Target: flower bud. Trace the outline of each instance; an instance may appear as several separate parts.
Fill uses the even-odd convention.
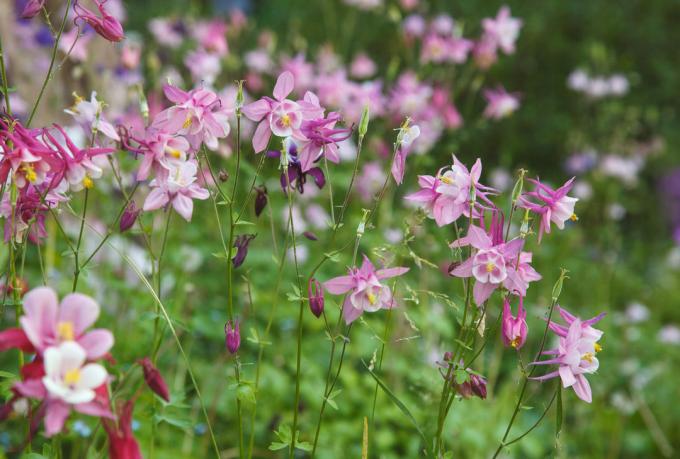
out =
[[[229,173],[224,170],[220,170],[218,174],[218,179],[222,182],[224,183],[228,181],[229,177]]]
[[[121,233],[126,231],[130,229],[135,223],[141,211],[142,210],[137,208],[134,201],[130,201],[130,202],[124,211],[120,219],[119,228]]]
[[[30,19],[34,17],[39,14],[45,3],[45,0],[29,0],[25,6],[21,13],[21,19]]]
[[[324,308],[324,297],[323,290],[319,281],[314,278],[310,278],[308,285],[308,294],[310,310],[317,318],[320,317],[323,312]]]
[[[519,301],[519,307],[517,317],[513,317],[509,301],[507,297],[504,300],[502,316],[502,337],[504,345],[506,346],[512,347],[518,350],[523,346],[526,340],[528,329],[526,321],[526,311],[523,307],[523,297],[520,296]]]
[[[265,186],[255,188],[256,193],[255,202],[255,214],[259,217],[262,212],[265,208],[267,204],[268,200],[267,190]]]
[[[235,354],[238,350],[240,346],[240,335],[239,324],[238,320],[235,320],[232,325],[232,321],[228,321],[225,325],[225,339],[226,347],[231,354]]]
[[[168,388],[161,374],[148,357],[145,358],[137,362],[142,366],[145,382],[151,390],[168,403],[170,399]]]
[[[120,42],[124,37],[124,33],[122,25],[117,19],[107,12],[104,6],[105,1],[99,0],[94,0],[102,17],[101,18],[82,6],[78,3],[74,3],[74,11],[76,14],[76,19],[81,19],[94,29],[98,34],[107,40],[113,42]]]
[[[360,137],[364,137],[367,132],[369,121],[370,116],[369,107],[368,105],[365,105],[363,109],[359,125],[359,135]]]
[[[248,253],[248,248],[250,243],[256,236],[256,234],[243,234],[237,236],[233,246],[237,248],[236,253],[232,259],[233,268],[237,268],[241,266],[245,260]]]

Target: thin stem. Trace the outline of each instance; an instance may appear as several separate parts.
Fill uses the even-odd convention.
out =
[[[31,124],[44,93],[48,83],[52,77],[52,72],[55,62],[59,44],[62,35],[67,21],[69,12],[71,8],[72,0],[67,0],[67,2],[63,18],[52,50],[51,59],[47,74],[45,78],[26,124],[27,128]]]
[[[82,268],[79,265],[79,252],[82,241],[83,233],[88,205],[89,189],[85,188],[85,193],[82,216],[80,224],[79,233],[74,253],[75,261],[74,278],[72,288],[72,292],[76,291],[80,273]]]
[[[5,101],[5,105],[7,114],[11,116],[11,107],[10,103],[8,82],[6,73],[6,69],[4,59],[4,54],[2,42],[2,38],[0,35],[0,78],[2,78],[2,85],[3,93]]]

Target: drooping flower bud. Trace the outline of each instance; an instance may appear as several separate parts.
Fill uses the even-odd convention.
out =
[[[169,391],[167,385],[159,371],[153,364],[149,358],[145,357],[137,362],[142,366],[145,382],[151,390],[168,403],[170,400]]]
[[[487,395],[487,382],[485,378],[476,374],[470,374],[470,379],[469,383],[471,387],[472,394],[482,399],[486,399]]]
[[[224,183],[228,181],[229,177],[229,173],[224,170],[220,170],[218,174],[218,179],[222,182]]]
[[[130,201],[130,202],[124,211],[120,219],[119,225],[120,233],[124,232],[130,229],[135,223],[142,209],[136,207],[134,201]]]
[[[30,19],[34,17],[39,14],[45,3],[45,0],[29,0],[25,6],[21,14],[21,19]]]
[[[113,42],[120,42],[124,37],[124,33],[122,25],[117,19],[108,13],[104,7],[104,1],[100,0],[93,0],[97,6],[102,17],[100,18],[91,11],[81,6],[79,2],[74,3],[74,10],[76,13],[76,19],[82,19],[96,31],[101,36],[107,40]]]
[[[259,217],[262,212],[265,208],[268,202],[267,188],[264,186],[255,188],[256,193],[255,202],[255,214]]]
[[[324,297],[323,290],[319,281],[314,278],[310,278],[308,285],[308,294],[310,310],[317,318],[320,317],[323,312],[324,308]]]
[[[526,322],[526,311],[523,307],[523,297],[520,296],[519,301],[519,305],[517,317],[513,317],[509,301],[507,297],[504,300],[502,319],[502,336],[503,342],[506,347],[509,346],[519,350],[524,344],[526,340],[528,329]]]
[[[256,237],[256,234],[242,234],[237,237],[234,243],[234,247],[236,247],[237,251],[235,255],[232,259],[233,267],[236,268],[240,267],[243,263],[248,253],[248,248],[250,241]]]
[[[225,325],[225,339],[226,347],[231,354],[235,354],[238,350],[240,346],[240,333],[239,324],[238,320],[235,320],[232,325],[232,321],[228,321]]]
[[[310,231],[305,231],[304,233],[303,231],[303,236],[309,240],[313,241],[317,241],[318,239],[317,235],[314,233]]]

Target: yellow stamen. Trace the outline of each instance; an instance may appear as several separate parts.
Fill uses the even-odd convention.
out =
[[[291,123],[291,120],[289,115],[288,114],[284,114],[281,118],[281,120],[282,124],[286,127],[289,127]]]
[[[27,163],[23,163],[21,167],[21,169],[23,172],[25,177],[29,182],[34,183],[37,179],[37,174],[34,169],[33,166]]]
[[[64,375],[64,383],[68,385],[72,385],[76,384],[80,381],[81,375],[80,369],[75,368],[77,369],[68,370]]]
[[[576,222],[574,221],[578,221],[578,217],[575,213],[571,215],[570,220]]]
[[[491,272],[495,269],[495,264],[491,262],[490,262],[486,264],[486,272],[490,273]]]
[[[375,304],[377,299],[374,293],[369,292],[368,294],[367,292],[367,296],[370,304],[373,305]]]
[[[74,336],[75,336],[74,332],[73,323],[71,322],[59,322],[57,325],[57,333],[60,340],[65,341],[70,341],[74,340]]]
[[[601,352],[603,348],[597,343],[594,344],[594,349],[595,353],[597,353]]]
[[[518,347],[520,341],[520,337],[515,337],[510,343],[511,347],[516,348]]]
[[[587,353],[586,353],[582,356],[582,360],[586,360],[588,363],[592,363],[593,359],[593,353],[589,352]]]
[[[444,183],[444,184],[451,185],[455,183],[455,180],[445,176],[440,177],[440,181]]]
[[[94,184],[94,183],[90,177],[86,176],[83,179],[82,183],[84,187],[84,188],[89,189],[93,188]]]
[[[188,115],[184,122],[182,127],[185,129],[189,128],[192,125],[193,119],[191,115]]]
[[[181,153],[179,150],[168,147],[166,150],[167,154],[171,156],[176,159],[180,159],[181,157]]]

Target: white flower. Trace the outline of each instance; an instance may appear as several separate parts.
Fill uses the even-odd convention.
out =
[[[101,365],[92,363],[84,365],[86,358],[86,351],[74,341],[65,341],[57,347],[50,347],[44,351],[44,361],[45,375],[42,380],[45,387],[52,396],[71,404],[77,404],[91,402],[95,397],[94,389],[105,383],[107,376],[107,372]]]

